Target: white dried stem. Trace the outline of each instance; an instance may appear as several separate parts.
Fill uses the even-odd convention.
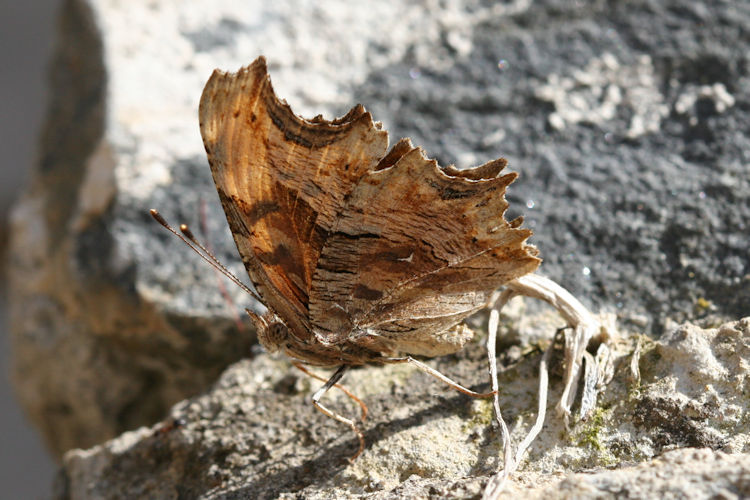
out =
[[[588,352],[584,350],[583,357],[585,362],[584,369],[584,390],[581,398],[581,402],[579,414],[580,418],[585,419],[589,412],[593,410],[596,404],[597,388],[598,373],[596,361],[592,355]]]
[[[507,288],[514,291],[518,294],[540,299],[554,306],[573,329],[573,337],[566,337],[564,387],[561,399],[557,406],[558,413],[563,415],[567,426],[569,419],[571,406],[575,398],[577,390],[577,383],[581,375],[581,370],[585,351],[591,339],[601,331],[601,324],[581,303],[566,290],[548,278],[535,274],[529,274],[508,283]],[[592,391],[588,387],[591,382],[587,378],[584,391],[590,395]],[[594,386],[598,376],[592,378]]]
[[[499,401],[499,385],[497,373],[496,354],[496,338],[499,322],[499,314],[498,309],[491,309],[488,328],[487,348],[492,389],[495,393],[493,403],[496,419],[500,427],[504,453],[504,460],[503,469],[491,478],[485,489],[483,498],[494,499],[503,491],[506,480],[515,469],[509,430],[502,416]],[[516,293],[511,290],[506,290],[499,299],[500,309]]]
[[[641,337],[638,337],[636,343],[634,351],[632,355],[630,364],[631,378],[637,388],[640,384],[641,380],[640,367],[640,359],[642,351],[643,343]]]
[[[537,418],[535,424],[529,431],[527,435],[518,447],[515,460],[516,466],[520,463],[523,455],[541,431],[544,423],[546,413],[548,382],[548,365],[550,354],[554,345],[550,343],[550,346],[546,349],[544,354],[540,363],[539,374],[538,407]]]
[[[500,425],[504,452],[504,469],[491,478],[486,487],[483,494],[483,500],[495,500],[504,489],[507,480],[518,467],[526,451],[541,431],[545,420],[548,388],[548,362],[553,344],[548,347],[544,354],[540,363],[539,376],[539,395],[537,419],[524,439],[519,445],[514,456],[509,431],[501,413],[499,402],[499,384],[497,374],[495,345],[499,319],[499,308],[506,304],[517,292],[508,289],[500,297],[498,306],[490,312],[487,346],[492,388],[495,392],[493,403],[497,421]]]
[[[502,293],[493,297],[488,328],[487,346],[493,392],[499,390],[497,375],[495,344],[499,319],[499,310],[514,296],[523,295],[543,300],[557,309],[573,330],[572,335],[565,333],[565,384],[561,398],[557,406],[558,413],[563,414],[567,426],[571,407],[576,395],[578,381],[582,374],[583,359],[586,359],[581,415],[583,419],[595,407],[597,393],[611,378],[611,352],[605,343],[601,345],[595,358],[585,350],[592,338],[613,326],[601,324],[579,301],[563,288],[545,277],[531,274],[510,282]],[[501,414],[498,393],[494,396],[494,408],[501,430],[504,452],[504,468],[490,479],[483,493],[483,500],[496,500],[503,491],[510,475],[516,470],[528,448],[541,431],[545,419],[548,385],[548,361],[554,342],[546,350],[540,363],[538,412],[536,421],[513,455],[510,434]]]

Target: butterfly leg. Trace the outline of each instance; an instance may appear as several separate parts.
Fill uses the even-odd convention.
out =
[[[313,405],[322,413],[331,418],[337,421],[347,425],[355,432],[359,440],[359,450],[348,460],[352,462],[363,452],[365,445],[364,435],[353,421],[331,411],[320,403],[321,397],[342,378],[344,374],[348,369],[350,365],[341,365],[326,383],[319,390],[315,392],[312,398]]]
[[[368,413],[368,408],[364,402],[345,387],[337,382],[334,386],[335,387],[343,392],[360,406],[361,412],[361,419],[363,422],[366,418]],[[320,376],[312,372],[299,362],[292,362],[292,365],[310,377],[323,382],[327,382],[327,379]]]
[[[404,363],[410,363],[426,373],[440,380],[456,390],[472,397],[479,398],[487,398],[492,397],[497,393],[496,389],[488,393],[479,393],[464,387],[438,371],[423,363],[409,356],[396,358],[386,358],[381,361],[391,364]]]

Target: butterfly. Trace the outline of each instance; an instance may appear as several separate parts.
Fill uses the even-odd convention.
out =
[[[205,86],[200,103],[200,128],[215,184],[240,255],[254,287],[269,312],[261,316],[252,315],[261,344],[270,351],[282,350],[291,357],[312,365],[329,366],[369,364],[398,353],[434,356],[457,352],[469,338],[460,322],[486,305],[492,292],[505,283],[536,270],[540,262],[536,248],[526,243],[531,231],[519,227],[523,219],[504,221],[506,187],[518,176],[514,173],[499,175],[507,163],[502,158],[469,170],[441,167],[405,138],[388,150],[388,134],[361,105],[355,106],[344,116],[329,122],[318,116],[309,121],[299,117],[273,91],[263,56],[235,74],[216,71]]]
[[[270,352],[282,351],[299,364],[339,368],[312,400],[326,414],[351,426],[360,438],[360,453],[365,445],[361,433],[352,421],[332,412],[318,402],[323,393],[338,382],[349,367],[371,363],[411,362],[462,391],[477,396],[411,356],[441,356],[460,350],[473,335],[462,320],[487,306],[496,289],[536,270],[540,263],[537,249],[526,241],[533,232],[521,227],[522,218],[505,221],[505,190],[518,174],[503,172],[507,162],[502,158],[465,170],[440,165],[405,138],[388,148],[388,134],[362,105],[355,106],[344,116],[330,121],[318,116],[309,120],[297,116],[273,90],[263,56],[234,74],[215,70],[204,88],[199,107],[200,130],[217,191],[238,250],[255,290],[245,289],[265,305],[268,311],[261,315],[248,311],[257,331],[258,341]]]

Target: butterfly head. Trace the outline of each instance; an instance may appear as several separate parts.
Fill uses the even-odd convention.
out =
[[[259,343],[270,353],[277,352],[287,343],[289,334],[288,328],[275,314],[268,312],[262,315],[258,315],[249,310],[247,310],[255,326]]]

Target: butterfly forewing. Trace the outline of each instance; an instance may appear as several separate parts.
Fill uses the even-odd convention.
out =
[[[295,116],[287,104],[278,100],[273,91],[263,57],[251,65],[234,74],[215,71],[205,88],[200,103],[200,125],[214,180],[237,246],[250,277],[267,305],[287,322],[298,337],[307,337],[310,329],[308,306],[312,277],[325,239],[353,185],[384,156],[387,145],[387,134],[379,130],[369,114],[359,105],[346,116],[333,122],[304,120]]]

